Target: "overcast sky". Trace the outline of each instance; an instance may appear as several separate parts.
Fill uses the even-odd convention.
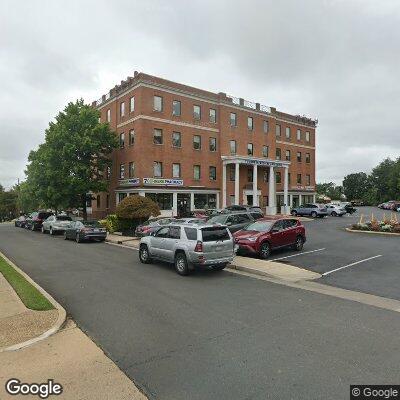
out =
[[[139,1],[33,0],[22,2],[3,0],[0,26],[0,183],[7,188],[23,177],[29,151],[44,140],[44,131],[48,123],[67,102],[82,96],[88,103],[98,98],[116,84],[137,70],[215,92],[220,91],[277,108],[295,114],[302,114],[319,119],[317,134],[317,180],[341,182],[344,175],[361,170],[368,171],[385,157],[399,157],[400,95],[399,77],[400,73],[400,2],[396,0],[287,0],[273,1],[197,0]]]

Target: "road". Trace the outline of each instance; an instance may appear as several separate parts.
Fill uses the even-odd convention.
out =
[[[279,399],[349,399],[349,385],[359,383],[399,383],[400,314],[357,303],[226,272],[203,271],[188,277],[179,277],[169,265],[143,265],[138,263],[136,251],[102,243],[80,244],[0,224],[0,249],[60,302],[76,322],[137,385],[152,399],[194,400]]]

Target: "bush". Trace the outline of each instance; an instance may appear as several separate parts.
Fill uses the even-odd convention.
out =
[[[119,230],[119,221],[117,215],[113,214],[109,214],[106,219],[99,221],[102,226],[104,226],[109,233],[114,233],[114,232]]]

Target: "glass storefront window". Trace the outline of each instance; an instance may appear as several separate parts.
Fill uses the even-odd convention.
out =
[[[216,207],[216,194],[207,194],[195,193],[194,196],[194,203],[195,209],[215,209]]]
[[[172,193],[146,193],[146,197],[148,197],[152,200],[157,203],[161,211],[162,210],[170,210],[172,209],[173,201],[173,197]]]

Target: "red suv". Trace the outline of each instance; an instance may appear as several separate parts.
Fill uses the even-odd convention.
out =
[[[285,247],[291,247],[297,251],[301,251],[306,240],[305,229],[301,222],[295,218],[267,217],[258,220],[252,223],[245,228],[234,233],[235,244],[238,253],[258,254],[263,259],[268,258],[272,250]]]

